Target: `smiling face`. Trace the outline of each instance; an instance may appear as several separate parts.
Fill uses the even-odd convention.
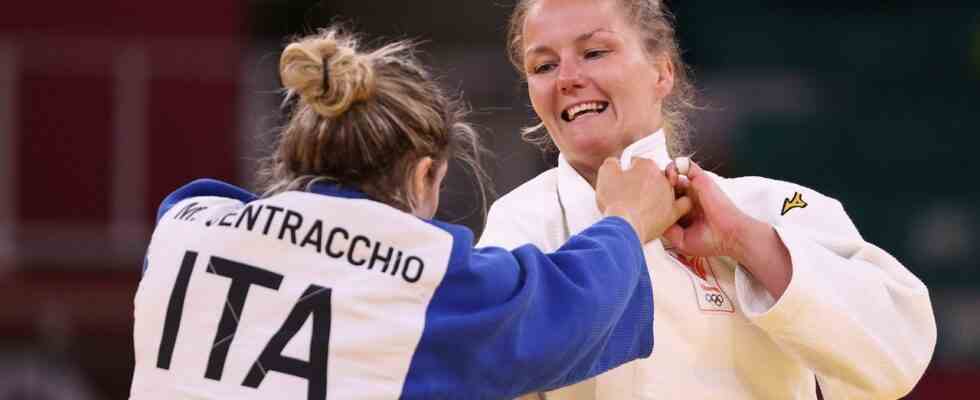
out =
[[[649,54],[645,51],[641,37],[623,14],[615,0],[540,0],[529,8],[523,27],[523,59],[532,106],[561,152],[574,168],[591,183],[604,158],[618,156],[626,146],[662,128],[662,101],[671,91],[673,84],[673,70],[668,58]]]

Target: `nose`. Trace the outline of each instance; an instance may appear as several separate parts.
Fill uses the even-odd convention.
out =
[[[559,73],[557,81],[559,90],[563,93],[568,93],[584,87],[584,81],[579,67],[577,63],[573,61],[563,62],[559,67]]]

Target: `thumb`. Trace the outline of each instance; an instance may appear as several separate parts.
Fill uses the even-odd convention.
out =
[[[715,182],[710,174],[705,171],[696,163],[691,160],[688,174],[689,182],[689,187],[693,190],[694,194],[698,199],[700,203],[709,202],[717,204],[720,198],[724,196],[720,189]]]
[[[700,200],[702,196],[713,194],[714,183],[710,175],[703,170],[698,164],[691,160],[687,176],[688,180],[687,189],[693,191],[692,194]]]
[[[711,175],[693,161],[690,161],[689,170],[687,176],[688,177],[690,186],[693,187],[696,192],[702,193],[715,188],[715,185]]]

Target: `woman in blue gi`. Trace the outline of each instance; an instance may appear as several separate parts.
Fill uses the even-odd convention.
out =
[[[676,196],[665,175],[647,160],[624,172],[612,160],[598,172],[597,203],[604,217],[549,255],[534,247],[474,249],[470,230],[433,219],[449,157],[473,155],[478,146],[475,131],[463,121],[461,105],[447,97],[411,53],[411,44],[395,43],[368,52],[361,49],[353,36],[329,29],[289,44],[280,58],[280,75],[293,107],[265,171],[267,186],[262,197],[214,180],[197,180],[177,190],[162,202],[135,302],[135,365],[131,399],[500,399],[574,383],[650,353],[653,345],[652,287],[640,244],[657,238],[690,208],[690,199]],[[641,189],[649,198],[630,196]]]

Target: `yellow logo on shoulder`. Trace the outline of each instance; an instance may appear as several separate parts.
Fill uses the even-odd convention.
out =
[[[786,215],[790,210],[798,208],[805,208],[808,204],[802,199],[802,195],[796,191],[791,199],[784,199],[781,215]]]

